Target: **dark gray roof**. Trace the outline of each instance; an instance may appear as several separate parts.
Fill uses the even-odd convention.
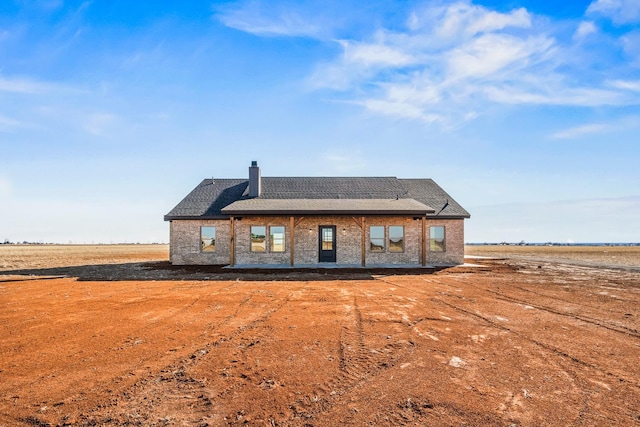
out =
[[[427,214],[428,217],[437,216],[445,218],[468,218],[469,214],[459,204],[431,179],[400,179],[393,177],[262,177],[262,195],[257,200],[282,199],[296,200],[305,199],[326,199],[339,200],[370,199],[388,200],[405,199],[412,199],[436,212]],[[174,208],[165,216],[165,220],[186,219],[228,218],[229,214],[222,213],[223,208],[237,201],[248,200],[248,179],[205,179]],[[340,209],[347,208],[345,203]]]
[[[407,196],[419,201],[435,209],[435,213],[427,216],[452,217],[460,217],[469,218],[470,214],[460,205],[446,192],[437,184],[431,179],[399,179],[403,186],[408,191]]]

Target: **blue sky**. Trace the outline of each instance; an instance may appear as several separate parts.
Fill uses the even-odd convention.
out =
[[[264,176],[371,176],[432,177],[473,215],[466,225],[466,241],[639,242],[640,238],[640,0],[549,1],[517,0],[465,2],[407,1],[320,1],[140,2],[120,1],[6,0],[0,3],[0,239],[52,242],[167,242],[169,229],[162,217],[205,177],[245,177],[251,160],[258,160]]]

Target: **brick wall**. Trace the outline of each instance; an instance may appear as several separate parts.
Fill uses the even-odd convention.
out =
[[[230,264],[230,220],[172,220],[170,228],[170,260],[175,265],[193,264]],[[365,217],[365,238],[366,264],[421,264],[421,221],[412,218],[388,216],[390,217]],[[290,264],[290,217],[246,217],[235,221],[235,264]],[[318,230],[320,225],[336,225],[337,264],[361,265],[362,255],[361,228],[352,217],[325,216],[327,217],[305,217],[297,222],[295,229],[295,264],[318,264]],[[427,219],[427,264],[461,264],[464,259],[464,224],[462,219],[432,219]],[[254,253],[250,251],[250,228],[253,225],[267,226],[279,226],[285,226],[285,252],[266,252]],[[404,227],[404,252],[388,252],[388,225],[400,225]],[[445,226],[446,252],[430,252],[429,247],[429,226]],[[200,226],[216,226],[216,252],[201,252],[200,247]],[[370,251],[369,227],[373,225],[385,226],[385,251],[380,253]]]
[[[290,236],[289,217],[245,217],[235,221],[235,264],[290,264],[290,251],[289,242]],[[266,226],[267,240],[267,252],[251,252],[251,230],[251,226]],[[285,226],[285,252],[270,252],[269,231],[270,226]]]
[[[173,220],[170,224],[170,260],[173,265],[228,265],[230,262],[230,220]],[[216,249],[212,252],[201,252],[200,229],[201,226],[216,226]]]
[[[462,264],[464,261],[464,219],[434,219],[428,218],[426,222],[427,246],[427,263],[434,264]],[[429,243],[430,235],[429,237],[430,226],[445,226],[445,252],[431,252]]]

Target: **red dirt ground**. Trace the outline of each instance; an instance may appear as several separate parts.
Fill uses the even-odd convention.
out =
[[[529,259],[473,259],[480,267],[457,267],[429,274],[414,269],[397,274],[354,272],[333,273],[289,271],[252,273],[217,269],[175,269],[166,264],[167,246],[98,248],[38,248],[36,257],[11,247],[0,247],[0,426],[92,425],[191,426],[242,425],[275,426],[395,425],[476,426],[640,425],[640,293],[639,250],[631,258],[631,268],[603,268]]]

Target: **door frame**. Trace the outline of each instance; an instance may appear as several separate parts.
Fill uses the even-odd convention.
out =
[[[318,230],[318,263],[335,263],[337,258],[337,253],[336,240],[337,236],[336,231],[336,225],[319,225]],[[322,249],[323,245],[323,230],[331,228],[332,236],[332,250],[330,251]]]

